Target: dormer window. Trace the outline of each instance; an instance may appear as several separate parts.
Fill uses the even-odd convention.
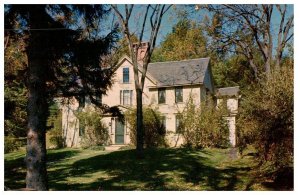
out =
[[[129,83],[129,68],[123,68],[123,83]]]

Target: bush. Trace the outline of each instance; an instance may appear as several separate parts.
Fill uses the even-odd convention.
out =
[[[61,112],[57,110],[58,111],[54,114],[50,115],[47,122],[49,126],[49,123],[51,123],[51,127],[52,127],[49,131],[47,135],[49,135],[50,138],[49,139],[50,143],[56,148],[61,148],[65,147],[65,141],[62,134],[62,114]]]
[[[7,153],[12,152],[17,150],[21,147],[25,145],[26,145],[26,138],[16,138],[12,136],[5,136],[4,141],[4,152]]]
[[[145,147],[149,148],[152,147],[166,147],[167,143],[165,139],[166,131],[164,124],[162,122],[162,116],[160,112],[156,109],[152,109],[151,107],[143,107],[143,111],[144,133],[144,141]],[[130,137],[133,144],[136,146],[136,110],[126,111],[125,116],[126,120],[129,124],[130,133]]]
[[[218,109],[211,105],[201,104],[201,107],[197,107],[193,102],[193,98],[190,98],[186,105],[185,109],[181,114],[182,119],[180,126],[180,131],[184,138],[184,146],[187,147],[197,148],[218,147],[229,147],[229,131],[227,123],[223,116],[227,113],[225,108],[222,106]]]
[[[281,70],[273,72],[271,76],[245,95],[244,101],[241,104],[241,114],[238,120],[238,126],[239,130],[238,139],[238,144],[241,150],[242,151],[247,145],[252,144],[254,145],[258,153],[258,159],[261,164],[268,164],[275,173],[287,167],[293,167],[293,143],[294,131],[293,127],[294,117],[293,104],[294,106],[293,91],[293,67],[282,67]]]
[[[102,119],[100,110],[96,109],[94,110],[90,109],[86,109],[85,111],[78,112],[75,114],[81,123],[83,122],[84,124],[80,124],[84,126],[84,132],[80,143],[83,148],[88,148],[96,146],[103,146],[108,144],[109,136],[108,131],[108,127],[101,121]]]

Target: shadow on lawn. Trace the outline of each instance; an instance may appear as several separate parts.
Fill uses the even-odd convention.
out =
[[[4,185],[10,189],[16,189],[25,188],[26,184],[25,185],[26,169],[26,165],[24,160],[25,158],[25,153],[24,151],[24,155],[20,155],[20,156],[12,160],[6,160],[5,158],[4,164],[5,176],[5,180]],[[56,162],[76,155],[79,151],[73,150],[72,151],[68,150],[64,151],[64,150],[60,151],[54,150],[48,150],[47,155],[47,159],[48,164]]]
[[[226,169],[216,169],[208,158],[202,157],[189,150],[183,149],[151,149],[146,152],[145,159],[137,161],[134,150],[118,151],[106,154],[99,155],[85,159],[80,160],[75,162],[72,167],[61,167],[55,171],[49,172],[51,176],[49,184],[51,189],[56,190],[191,190],[186,185],[174,184],[175,180],[172,174],[176,173],[178,178],[181,182],[188,183],[191,187],[200,186],[205,186],[204,190],[235,190],[235,187],[238,182],[237,176],[239,171],[247,171],[248,168],[238,168],[230,167]],[[91,177],[89,175],[99,171],[105,172],[111,177],[105,178],[99,178],[95,182],[89,183],[79,183],[66,184],[67,177]]]

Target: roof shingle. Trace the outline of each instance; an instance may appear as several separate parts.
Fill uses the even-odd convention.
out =
[[[232,87],[220,88],[216,90],[216,95],[219,96],[238,96],[239,90],[239,86],[234,86],[236,87]]]
[[[181,61],[161,62],[153,63],[149,63],[148,68],[148,72],[158,81],[157,85],[158,87],[167,86],[171,86],[191,84],[199,84],[204,82],[204,79],[206,71],[208,67],[209,62],[209,58],[197,58],[199,59],[185,60]]]

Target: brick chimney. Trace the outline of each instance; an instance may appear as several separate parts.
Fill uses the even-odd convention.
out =
[[[143,63],[143,61],[145,57],[146,52],[149,46],[149,42],[141,42],[140,47],[138,47],[138,43],[134,43],[133,46],[135,52],[137,47],[137,59],[138,63],[142,65]]]

